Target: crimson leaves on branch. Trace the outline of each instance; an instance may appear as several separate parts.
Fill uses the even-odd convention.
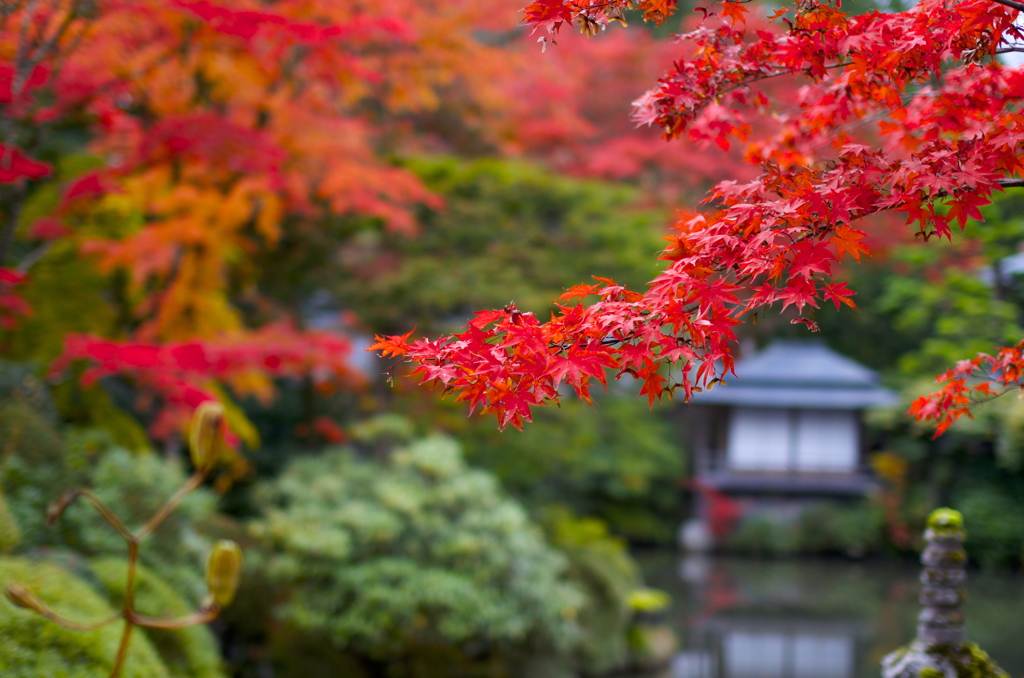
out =
[[[769,308],[796,313],[794,321],[815,329],[813,311],[823,304],[854,306],[851,290],[834,276],[841,261],[867,254],[863,219],[893,213],[919,238],[951,238],[1000,190],[1021,185],[1024,120],[1020,113],[1024,71],[1000,64],[997,54],[1024,50],[1015,20],[1024,5],[1006,0],[925,0],[906,13],[849,15],[839,7],[807,0],[776,11],[768,24],[751,16],[745,3],[726,0],[698,9],[703,18],[695,29],[678,37],[680,56],[654,86],[634,103],[635,121],[661,129],[666,140],[748,144],[745,156],[761,173],[751,182],[722,181],[712,189],[698,210],[682,213],[663,253],[664,269],[643,291],[630,291],[605,278],[569,289],[557,301],[557,311],[545,322],[514,307],[478,313],[461,334],[410,341],[411,334],[378,338],[372,349],[412,362],[423,382],[438,383],[472,408],[496,415],[500,427],[523,425],[537,405],[557,402],[566,384],[584,401],[595,383],[630,375],[651,402],[679,390],[686,398],[731,374],[737,324]],[[1024,368],[1024,343],[966,362],[939,378],[941,389],[916,401],[910,412],[921,420],[934,420],[939,434],[978,401],[1007,389],[1022,388],[1018,376]],[[539,0],[525,8],[525,21],[547,41],[568,25],[595,35],[611,21],[626,22],[627,10],[641,9],[645,20],[661,22],[676,9],[674,0],[611,0],[597,4],[581,0]],[[779,78],[799,79],[796,101],[773,98],[770,83]],[[763,121],[774,121],[773,131],[754,138],[752,131]]]

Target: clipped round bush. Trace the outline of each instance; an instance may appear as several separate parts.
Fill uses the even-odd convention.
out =
[[[169,583],[181,596],[195,604],[206,593],[203,573],[212,542],[199,528],[209,521],[215,510],[216,498],[209,490],[201,488],[188,496],[153,533],[140,550],[140,560]],[[185,481],[186,476],[181,466],[151,453],[133,453],[117,447],[104,451],[92,474],[90,482],[92,490],[122,521],[129,529],[136,529],[146,522]],[[70,532],[66,537],[68,545],[85,554],[123,556],[125,549],[123,539],[84,501],[79,499],[66,513],[61,521]]]
[[[492,475],[466,468],[457,445],[448,438],[431,436],[394,453],[386,465],[359,460],[344,450],[294,462],[279,479],[261,488],[258,495],[266,516],[254,527],[272,546],[267,575],[288,591],[288,600],[277,610],[280,618],[301,630],[326,638],[337,648],[375,658],[394,656],[416,646],[442,645],[477,648],[481,655],[503,647],[531,647],[557,653],[568,651],[579,639],[574,619],[583,600],[579,591],[565,579],[566,558],[549,546],[518,504],[507,498]]]
[[[33,612],[18,608],[5,599],[0,602],[0,674],[6,678],[108,678],[116,656],[123,624],[117,622],[86,632],[67,629]],[[78,622],[94,622],[110,617],[116,612],[89,584],[52,563],[21,558],[0,558],[0,589],[16,582],[27,587],[59,614]],[[134,634],[122,676],[126,678],[168,678],[172,676],[144,634]]]

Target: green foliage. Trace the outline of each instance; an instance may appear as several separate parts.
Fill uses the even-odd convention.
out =
[[[570,179],[534,166],[499,160],[464,161],[453,157],[415,160],[409,164],[429,188],[445,198],[445,209],[421,213],[422,232],[413,239],[404,234],[364,232],[351,240],[342,253],[340,270],[335,261],[323,279],[331,280],[330,289],[375,332],[404,332],[413,326],[426,335],[459,327],[477,310],[502,307],[514,299],[519,309],[544,314],[565,288],[599,275],[639,289],[657,273],[658,266],[652,255],[662,249],[666,215],[630,208],[636,197],[635,191],[606,183]]]
[[[10,553],[16,549],[21,543],[21,531],[17,522],[11,512],[1,487],[0,490],[0,555]]]
[[[494,472],[511,493],[532,507],[560,504],[569,506],[575,514],[596,516],[608,523],[614,533],[637,542],[671,544],[678,524],[679,481],[684,473],[685,458],[679,434],[662,414],[650,411],[646,403],[632,395],[610,394],[595,398],[595,408],[569,398],[558,408],[539,408],[533,423],[522,431],[498,432],[490,421],[465,420],[463,403],[451,407],[460,411],[442,421],[464,441],[468,461]]]
[[[43,259],[33,266],[30,281],[25,290],[25,299],[31,305],[33,313],[21,321],[17,332],[12,333],[7,355],[20,360],[34,360],[46,365],[62,352],[64,338],[70,333],[109,333],[116,320],[115,314],[104,298],[104,278],[97,274],[94,263],[79,253],[77,244],[70,241],[63,241],[53,244]]]
[[[663,611],[671,605],[672,599],[670,595],[664,591],[657,589],[642,588],[631,592],[628,598],[628,604],[635,612],[650,614]]]
[[[843,555],[853,557],[861,557],[881,551],[885,546],[885,517],[881,507],[870,501],[853,502],[821,501],[806,507],[796,518],[785,520],[767,515],[758,515],[744,520],[729,537],[727,547],[730,551],[744,554],[777,557],[799,554],[818,555]]]
[[[577,519],[565,510],[556,510],[551,512],[547,521],[553,544],[569,558],[569,575],[584,591],[586,601],[580,609],[579,622],[583,630],[583,636],[578,650],[580,664],[587,674],[602,674],[627,666],[629,659],[628,632],[634,611],[630,604],[632,595],[641,583],[638,571],[622,541],[609,535],[607,527],[602,521],[591,518]]]
[[[360,460],[344,450],[329,451],[320,457],[297,460],[277,479],[258,492],[266,517],[254,527],[273,547],[267,570],[270,579],[287,589],[288,599],[278,611],[281,619],[304,632],[324,637],[336,647],[372,657],[399,656],[418,645],[476,646],[482,656],[510,646],[564,653],[577,641],[578,629],[572,619],[582,601],[580,592],[565,579],[566,559],[547,545],[520,507],[504,495],[492,475],[467,468],[454,441],[434,436],[395,452],[386,466]]]
[[[21,529],[24,548],[62,543],[61,533],[45,525],[46,508],[65,489],[83,484],[87,480],[89,463],[84,450],[65,443],[51,422],[25,401],[17,399],[0,403],[0,485],[6,497],[11,516]]]
[[[192,626],[176,630],[164,630],[141,627],[137,632],[145,635],[173,676],[193,678],[223,678],[219,649],[208,626]],[[170,585],[148,569],[140,566],[137,574],[136,607],[142,614],[163,618],[174,618],[183,617],[195,611],[195,607],[183,599]],[[123,604],[126,570],[126,564],[123,558],[95,558],[89,564],[89,569],[108,593],[111,604],[117,608]]]
[[[938,275],[933,271],[942,264],[943,247],[903,249],[893,257],[908,268],[907,275],[892,276],[884,296],[879,301],[883,309],[893,314],[895,321],[894,330],[925,336],[918,349],[904,354],[900,360],[900,370],[907,375],[933,374],[947,369],[958,360],[990,350],[992,345],[1014,345],[1023,333],[1019,320],[1019,310],[1009,300],[997,298],[992,286],[981,279],[978,269],[961,265],[946,265]]]
[[[960,489],[954,496],[953,503],[963,516],[963,522],[967,529],[966,549],[971,560],[984,566],[1019,566],[1024,555],[1024,504],[1019,497],[1003,491],[997,484],[970,484]]]
[[[797,525],[797,541],[800,552],[819,554],[840,554],[855,557],[860,557],[883,550],[886,542],[885,529],[885,516],[881,507],[872,502],[846,503],[823,501],[810,508],[801,515]]]
[[[56,407],[50,392],[49,386],[36,375],[38,369],[36,364],[25,362],[13,362],[5,360],[0,360],[0,401],[17,401],[26,405],[49,422],[55,422],[57,417]]]
[[[68,678],[108,678],[116,655],[122,626],[116,623],[88,632],[66,629],[33,612],[17,608],[4,599],[0,604],[0,674],[7,678],[38,678],[42,676]],[[88,584],[52,563],[21,558],[0,558],[0,589],[16,582],[28,587],[45,603],[53,607],[58,613],[77,620],[96,621],[113,616],[114,610]],[[171,678],[170,673],[146,638],[136,636],[130,648],[123,676],[127,678]]]
[[[90,477],[89,485],[98,498],[106,504],[129,529],[134,529],[146,522],[185,481],[186,476],[180,465],[163,459],[153,454],[136,454],[117,447],[104,451]],[[172,585],[175,590],[194,606],[205,594],[206,588],[202,577],[212,541],[200,531],[203,524],[208,525],[215,508],[216,498],[209,490],[199,489],[188,496],[170,516],[158,527],[140,551],[140,560]],[[65,525],[65,538],[68,545],[87,555],[124,555],[124,541],[87,502],[79,500],[65,513],[60,522]]]
[[[767,516],[759,515],[745,519],[729,536],[725,547],[730,551],[749,555],[775,557],[791,555],[799,551],[798,537],[794,524],[780,521]]]
[[[47,525],[46,508],[66,489],[88,485],[131,529],[145,522],[186,479],[179,464],[171,463],[151,453],[133,453],[113,445],[109,436],[98,431],[70,432],[63,438],[48,421],[21,401],[0,404],[0,435],[7,448],[6,460],[0,467],[0,480],[11,514],[22,533],[22,548],[70,547],[85,555],[124,555],[124,540],[83,500],[78,500],[55,526]],[[215,508],[215,498],[209,491],[200,490],[191,494],[158,529],[141,553],[142,560],[175,586],[178,591],[195,603],[205,594],[202,574],[210,543],[197,527],[207,523]]]

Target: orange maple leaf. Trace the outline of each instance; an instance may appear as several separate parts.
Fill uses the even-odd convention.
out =
[[[865,237],[865,233],[859,230],[841,224],[835,228],[835,235],[830,238],[830,242],[835,245],[838,259],[841,261],[845,254],[849,254],[859,263],[861,253],[871,256],[868,248],[858,241]]]
[[[410,350],[407,341],[414,330],[402,335],[391,335],[387,336],[375,335],[376,342],[366,349],[368,351],[381,351],[384,357],[399,357],[404,355]]]
[[[748,11],[744,5],[731,0],[725,0],[717,3],[721,8],[721,13],[724,18],[728,18],[729,22],[734,26],[746,24],[746,15]]]
[[[638,9],[643,11],[643,17],[644,21],[651,21],[658,26],[674,13],[678,0],[645,0],[639,5]]]

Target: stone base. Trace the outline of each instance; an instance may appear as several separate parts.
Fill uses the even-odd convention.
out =
[[[918,641],[914,642],[887,655],[882,661],[882,678],[1009,678],[1008,674],[997,665],[975,643],[967,643],[956,645],[926,645]]]

